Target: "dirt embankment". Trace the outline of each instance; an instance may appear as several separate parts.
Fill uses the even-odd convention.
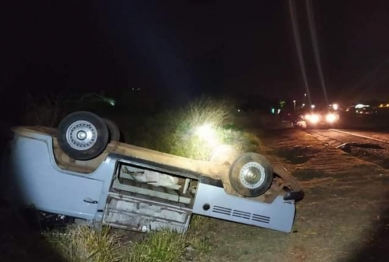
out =
[[[364,161],[331,146],[300,130],[279,130],[267,135],[263,138],[266,147],[262,151],[281,162],[300,182],[304,188],[306,195],[304,199],[297,204],[297,213],[293,233],[288,234],[221,221],[210,220],[214,225],[211,235],[212,250],[202,260],[207,261],[354,261],[389,261],[387,251],[389,247],[389,185],[389,171],[371,163]]]

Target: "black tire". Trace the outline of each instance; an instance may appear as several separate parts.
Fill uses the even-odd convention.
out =
[[[121,137],[120,131],[117,125],[112,121],[108,119],[104,118],[103,119],[103,120],[107,126],[107,127],[109,131],[109,141],[120,141],[120,137]]]
[[[87,160],[92,159],[100,155],[104,150],[108,144],[109,132],[106,124],[100,117],[92,113],[84,111],[79,111],[68,115],[60,123],[58,129],[58,136],[57,134],[58,143],[63,152],[70,157],[77,160]]]
[[[263,194],[268,190],[272,183],[273,179],[273,169],[271,165],[267,159],[263,156],[255,153],[245,153],[236,159],[230,168],[229,177],[230,182],[235,191],[241,195],[247,197],[255,197],[259,196]],[[253,178],[248,178],[247,175],[252,174],[256,176]]]

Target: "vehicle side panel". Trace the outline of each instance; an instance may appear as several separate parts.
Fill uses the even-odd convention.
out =
[[[52,138],[48,136],[34,134],[33,137],[20,136],[16,135],[10,146],[10,153],[8,161],[7,177],[3,183],[7,181],[5,189],[8,193],[4,192],[7,198],[12,198],[11,201],[17,201],[21,204],[26,205],[32,205],[39,210],[87,219],[94,219],[98,206],[104,207],[105,203],[98,202],[105,199],[102,195],[103,187],[109,188],[109,184],[104,186],[104,180],[97,179],[92,175],[84,175],[76,173],[68,172],[59,168],[56,164],[52,151]],[[112,172],[107,174],[106,173],[109,183],[112,177],[113,167]]]

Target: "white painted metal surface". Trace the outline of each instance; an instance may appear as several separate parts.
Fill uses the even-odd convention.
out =
[[[223,188],[211,185],[200,183],[199,186],[193,209],[193,213],[197,214],[221,219],[270,229],[286,232],[291,232],[294,220],[295,212],[295,205],[294,200],[284,200],[282,196],[278,196],[271,204],[255,201],[245,198],[241,198],[229,195],[224,192]]]

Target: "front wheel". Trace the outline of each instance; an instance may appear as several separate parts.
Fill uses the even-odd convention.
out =
[[[236,159],[230,168],[229,177],[230,182],[235,191],[243,196],[248,197],[256,197],[261,195],[265,193],[269,188],[272,183],[273,177],[273,169],[271,165],[267,159],[263,156],[255,153],[245,153]]]
[[[108,144],[109,132],[106,123],[98,116],[92,113],[84,111],[80,111],[67,115],[60,123],[58,129],[58,136],[57,134],[58,143],[63,152],[70,157],[77,160],[88,160],[97,157],[102,153]]]

